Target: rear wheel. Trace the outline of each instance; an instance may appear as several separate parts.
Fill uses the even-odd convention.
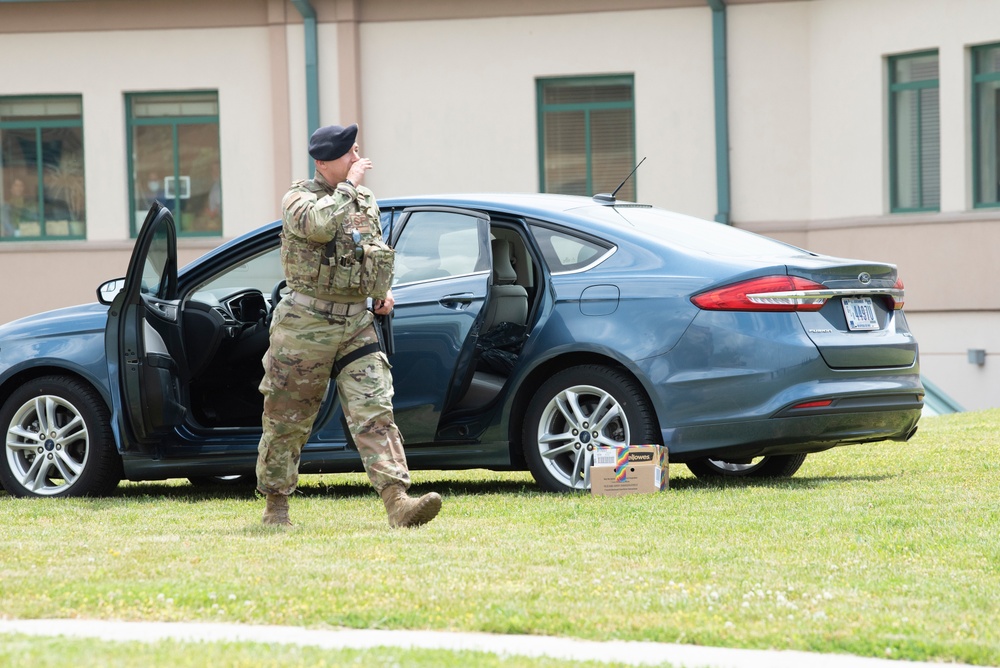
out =
[[[523,427],[522,441],[528,466],[539,486],[549,491],[561,492],[590,489],[590,469],[594,446],[620,446],[659,443],[660,438],[654,413],[638,383],[628,375],[611,367],[588,365],[569,368],[556,374],[542,385],[531,400]]]
[[[92,387],[77,379],[63,376],[48,376],[29,381],[15,391],[0,408],[0,427],[6,435],[3,456],[0,460],[0,481],[8,492],[15,496],[65,497],[103,495],[115,488],[122,476],[122,464],[115,447],[110,425],[110,414],[105,403]]]
[[[732,462],[725,460],[707,458],[695,460],[685,463],[690,471],[700,478],[709,479],[724,477],[766,478],[779,478],[792,476],[802,466],[807,454],[765,456],[747,461]]]

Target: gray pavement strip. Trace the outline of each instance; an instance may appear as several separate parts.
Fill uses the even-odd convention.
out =
[[[163,640],[194,642],[237,642],[309,646],[327,649],[364,649],[382,647],[488,652],[493,654],[552,658],[576,661],[618,662],[629,665],[669,665],[679,668],[868,668],[942,668],[940,663],[915,662],[785,650],[751,650],[637,641],[612,641],[604,642],[555,637],[431,631],[411,631],[336,629],[307,629],[298,627],[184,622],[131,622],[71,619],[9,620],[0,619],[0,633],[123,641],[153,642]],[[958,668],[963,664],[948,664],[950,668]]]

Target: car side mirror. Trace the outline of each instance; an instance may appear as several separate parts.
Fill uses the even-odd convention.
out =
[[[110,305],[124,286],[125,278],[118,278],[109,280],[101,284],[97,290],[98,301],[102,304],[106,305]]]

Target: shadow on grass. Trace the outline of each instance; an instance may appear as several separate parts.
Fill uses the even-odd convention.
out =
[[[231,498],[260,498],[252,483],[209,486],[180,485],[163,482],[144,482],[120,487],[104,499],[124,498],[134,501],[154,500],[158,498],[201,500]],[[438,481],[413,484],[409,490],[410,495],[420,495],[434,491],[444,496],[481,495],[541,496],[547,494],[533,484],[518,480],[456,481]],[[337,498],[371,497],[376,495],[372,486],[366,482],[325,483],[307,482],[297,488],[294,497]]]
[[[776,489],[809,489],[828,486],[832,484],[845,483],[864,483],[879,482],[890,479],[896,476],[889,474],[880,474],[876,475],[843,475],[787,478],[745,478],[735,477],[712,479],[687,478],[670,480],[670,488],[676,490],[685,489],[771,488]]]
[[[161,482],[148,482],[122,485],[106,498],[120,498],[132,501],[155,501],[159,499],[174,499],[195,502],[212,499],[251,499],[260,498],[251,479],[214,485],[192,485]],[[832,485],[880,482],[895,477],[890,474],[873,475],[844,475],[789,478],[781,479],[727,478],[712,480],[687,477],[670,479],[670,491],[674,492],[761,488],[791,490],[807,490]],[[409,490],[412,496],[434,491],[444,496],[472,496],[499,495],[561,498],[575,494],[552,494],[543,490],[532,482],[514,478],[475,481],[457,479],[414,483]],[[321,498],[356,498],[373,496],[375,492],[367,481],[347,481],[336,483],[310,481],[307,476],[294,495],[298,497]]]

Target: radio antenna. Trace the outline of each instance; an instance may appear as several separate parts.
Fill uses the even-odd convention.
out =
[[[639,167],[645,161],[646,157],[644,157],[633,169],[613,192],[609,194],[610,193],[595,194],[593,197],[594,200],[604,203],[614,203],[616,200],[616,195],[627,182],[632,177]]]

